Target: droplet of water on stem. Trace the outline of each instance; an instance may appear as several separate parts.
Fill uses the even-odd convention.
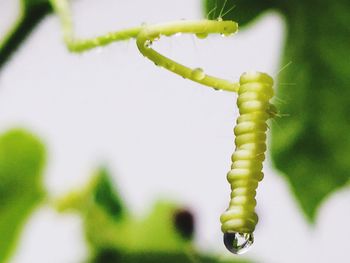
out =
[[[254,242],[254,238],[253,233],[244,233],[226,232],[223,237],[224,243],[226,247],[231,253],[236,254],[242,254],[248,251],[251,246]]]
[[[205,78],[205,74],[203,70],[204,69],[198,68],[197,68],[193,70],[191,74],[191,77],[195,80],[199,81]]]
[[[196,33],[196,37],[200,39],[204,39],[208,37],[208,33]]]
[[[160,34],[155,34],[157,35],[152,36],[152,41],[158,41],[160,38]]]
[[[233,35],[233,33],[225,32],[226,33],[222,33],[221,36],[224,37],[228,37],[232,35]]]
[[[152,41],[150,40],[146,40],[144,44],[145,47],[147,48],[151,48],[152,46]]]

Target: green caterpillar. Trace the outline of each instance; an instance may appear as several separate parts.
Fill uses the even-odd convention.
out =
[[[67,46],[72,52],[81,52],[118,41],[134,38],[141,53],[155,64],[183,77],[218,90],[233,92],[238,92],[238,99],[237,103],[240,113],[234,132],[236,136],[236,149],[232,157],[233,164],[227,177],[232,190],[229,208],[222,214],[221,219],[225,245],[232,252],[237,254],[242,253],[253,243],[253,232],[258,221],[258,217],[255,211],[256,202],[255,198],[258,182],[263,179],[262,164],[265,158],[266,142],[267,120],[277,114],[277,110],[269,101],[273,95],[273,79],[265,73],[246,73],[241,76],[239,83],[206,74],[201,68],[191,68],[177,62],[159,53],[152,48],[152,43],[163,37],[169,37],[178,33],[193,34],[202,39],[206,38],[210,34],[220,34],[226,36],[232,35],[238,31],[238,25],[235,21],[211,20],[189,21],[177,21],[168,23],[152,25],[144,25],[109,33],[89,39],[77,39],[74,35],[71,17],[67,0],[50,0],[55,11],[59,15],[62,26],[64,39]],[[243,238],[243,244],[239,241]]]
[[[237,124],[234,129],[236,149],[232,156],[232,164],[231,169],[227,175],[227,179],[231,186],[231,199],[228,209],[221,215],[222,230],[224,234],[224,243],[229,250],[234,253],[241,253],[253,243],[253,232],[258,221],[258,217],[255,211],[256,202],[255,197],[258,184],[263,178],[262,168],[265,157],[266,143],[267,120],[275,114],[275,108],[269,101],[273,95],[273,79],[266,74],[257,72],[243,74],[240,79],[240,86],[238,92],[237,106],[238,106],[240,115],[237,120]],[[241,246],[237,242],[239,237],[244,238],[244,242]]]

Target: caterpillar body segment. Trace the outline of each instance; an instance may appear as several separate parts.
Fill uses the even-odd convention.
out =
[[[222,232],[227,233],[253,233],[253,232],[258,221],[258,217],[255,211],[256,201],[255,199],[258,182],[262,180],[264,175],[262,171],[266,148],[266,132],[268,128],[266,122],[271,116],[270,110],[272,109],[271,105],[269,101],[273,95],[273,81],[271,77],[264,73],[254,72],[241,75],[237,103],[240,115],[237,120],[237,123],[234,129],[236,149],[232,156],[232,164],[231,169],[227,175],[227,179],[231,186],[231,198],[228,209],[222,215],[220,219],[222,224]]]

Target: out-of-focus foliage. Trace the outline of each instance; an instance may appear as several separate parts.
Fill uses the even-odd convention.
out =
[[[193,258],[201,261],[198,262],[225,262],[214,258],[201,255],[194,251],[192,240],[194,228],[194,224],[193,217],[189,211],[180,207],[173,203],[162,201],[155,204],[149,215],[143,218],[134,217],[126,208],[121,199],[113,190],[113,186],[105,169],[100,169],[86,187],[79,191],[73,192],[69,194],[65,197],[57,201],[56,207],[59,211],[64,212],[73,211],[78,212],[83,219],[86,237],[91,251],[90,262],[98,263],[119,262],[193,262]],[[247,262],[245,261],[231,261],[226,262]]]
[[[98,176],[94,186],[93,196],[93,200],[101,207],[112,217],[116,220],[123,220],[126,216],[126,209],[123,204],[123,203],[119,196],[114,193],[113,185],[111,183],[107,170],[103,169],[98,171]]]
[[[42,183],[42,172],[45,159],[45,150],[38,138],[22,130],[12,130],[0,136],[0,230],[0,262],[4,262],[9,256],[14,247],[16,241],[19,235],[23,225],[30,212],[38,203],[43,198],[44,194]]]
[[[219,259],[216,257],[198,255],[192,252],[184,253],[163,253],[159,252],[139,253],[124,253],[120,254],[115,250],[106,250],[101,252],[101,254],[96,257],[92,263],[165,263],[192,263],[196,262],[201,263],[248,263],[248,261],[237,258],[237,260],[231,259]]]
[[[265,1],[257,0],[228,0],[224,6],[225,0],[204,0],[206,14],[216,7],[216,11],[210,12],[210,18],[215,19],[223,8],[222,15],[233,6],[236,8],[224,15],[224,19],[232,19],[244,26],[266,10],[271,9],[276,10],[284,16],[287,28],[287,33],[282,65],[292,62],[292,65],[284,69],[279,76],[279,83],[276,96],[286,102],[278,105],[280,112],[290,115],[276,120],[272,130],[272,156],[276,167],[283,172],[290,184],[305,213],[311,221],[315,220],[317,209],[322,201],[334,190],[343,186],[349,182],[350,168],[350,91],[349,87],[350,79],[350,64],[348,58],[350,47],[350,1],[346,0],[332,1],[314,1],[310,0],[300,1],[269,0]]]
[[[32,31],[39,23],[44,17],[52,11],[51,5],[50,5],[48,0],[20,0],[20,8],[18,17],[14,24],[2,39],[0,35],[0,69],[9,60],[11,56],[20,46],[29,35]]]

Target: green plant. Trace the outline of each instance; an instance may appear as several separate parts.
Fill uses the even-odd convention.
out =
[[[181,21],[155,25],[145,25],[110,33],[89,39],[79,39],[75,37],[69,7],[68,0],[50,0],[51,6],[60,19],[63,32],[63,37],[68,49],[73,52],[83,52],[98,47],[104,46],[113,42],[134,38],[141,53],[155,64],[183,77],[215,89],[239,93],[238,106],[242,114],[235,129],[237,150],[234,154],[232,169],[227,176],[232,188],[231,201],[229,208],[222,216],[222,231],[233,239],[225,239],[225,243],[230,250],[235,253],[243,252],[241,245],[237,243],[238,238],[237,234],[252,234],[257,223],[257,216],[255,212],[255,190],[257,186],[257,182],[261,180],[262,163],[266,146],[266,138],[265,133],[267,128],[266,121],[277,113],[274,106],[269,101],[273,94],[272,88],[273,80],[265,74],[259,73],[249,73],[242,76],[240,82],[233,82],[208,75],[200,68],[190,68],[172,60],[152,49],[152,43],[164,35],[168,37],[180,33],[194,34],[201,39],[213,33],[229,36],[237,31],[239,25],[232,21],[225,21],[220,18],[216,20],[186,21]],[[106,218],[97,207],[92,214]],[[105,238],[100,237],[96,243],[102,244],[105,248],[110,244],[102,242]],[[119,241],[126,245],[124,238]],[[133,229],[137,229],[136,225],[131,225]],[[107,218],[104,225],[109,225]],[[131,240],[134,247],[136,240]],[[118,227],[120,233],[124,228]],[[118,243],[115,237],[113,242]],[[93,223],[98,219],[94,218]],[[163,243],[159,242],[158,247]],[[244,152],[244,156],[239,154]],[[144,227],[140,229],[150,229]]]
[[[273,95],[272,80],[267,74],[253,73],[242,75],[240,83],[235,83],[206,74],[201,68],[190,68],[172,60],[152,49],[152,43],[158,40],[163,36],[169,37],[179,33],[195,34],[197,37],[204,38],[209,34],[218,33],[228,37],[237,31],[239,25],[232,21],[225,21],[220,18],[216,20],[188,21],[170,22],[165,24],[151,25],[145,25],[115,32],[89,39],[79,39],[75,37],[67,0],[50,0],[56,13],[59,15],[63,31],[64,40],[69,50],[73,52],[82,52],[94,48],[106,45],[113,42],[135,38],[140,52],[157,66],[162,67],[185,78],[216,89],[239,93],[238,106],[243,115],[239,118],[235,133],[238,137],[236,143],[238,150],[234,155],[232,169],[227,176],[233,190],[231,196],[231,202],[228,209],[221,218],[222,224],[222,230],[225,234],[225,244],[232,253],[243,253],[243,246],[237,243],[238,235],[250,234],[246,237],[253,243],[252,234],[257,223],[257,216],[255,212],[256,202],[255,198],[257,182],[261,180],[262,163],[266,146],[266,136],[260,136],[267,128],[266,122],[268,118],[274,116],[270,110],[275,107],[268,102]],[[240,152],[245,152],[245,156],[237,158]],[[247,248],[247,242],[242,245]],[[227,239],[228,235],[232,238]]]
[[[247,262],[243,260],[235,260],[223,261],[209,255],[198,253],[193,245],[194,221],[190,211],[174,203],[166,201],[159,201],[155,203],[151,212],[145,217],[140,218],[133,215],[128,210],[124,204],[122,199],[117,193],[116,189],[111,182],[109,172],[104,168],[98,169],[88,184],[84,187],[70,193],[55,202],[55,206],[58,211],[66,213],[77,213],[83,218],[86,239],[90,248],[90,257],[89,262],[99,263],[114,262],[183,262],[210,262],[214,263],[225,262]]]
[[[0,39],[0,69],[4,66],[6,62],[10,59],[12,54],[17,50],[26,38],[46,15],[52,12],[51,4],[46,0],[20,0],[19,13],[17,19],[13,25],[2,39]]]
[[[275,0],[264,1],[250,0],[204,0],[205,12],[208,18],[221,21],[207,21],[211,28],[209,33],[233,33],[236,25],[231,22],[222,20],[235,20],[242,26],[247,25],[266,10],[275,10],[284,16],[287,28],[283,64],[289,64],[293,61],[293,65],[283,70],[279,76],[278,97],[288,102],[279,106],[282,112],[288,113],[290,117],[280,119],[277,125],[272,125],[272,154],[275,165],[281,170],[288,180],[308,219],[314,222],[320,203],[332,192],[349,182],[349,142],[347,134],[349,129],[347,85],[350,81],[347,56],[350,45],[348,40],[350,16],[348,16],[350,9],[349,1],[343,0],[334,2],[326,1],[307,1],[299,2]],[[112,33],[92,39],[80,40],[74,37],[67,1],[31,0],[21,0],[20,13],[17,20],[0,43],[0,69],[4,66],[14,52],[42,19],[53,11],[52,7],[56,5],[56,12],[60,15],[63,26],[65,42],[71,51],[80,52],[115,41],[136,38],[141,52],[157,64],[187,78],[211,87],[236,92],[239,88],[239,84],[206,75],[201,68],[191,69],[177,63],[159,54],[151,48],[152,41],[157,39],[159,26],[136,27],[131,29]],[[9,248],[11,248],[28,213],[41,200],[42,195],[37,173],[27,173],[24,169],[20,175],[27,174],[32,180],[35,198],[29,197],[27,205],[7,187],[0,188],[5,205],[1,211],[2,221],[0,231],[5,233],[7,243],[0,248],[0,260],[7,257]],[[189,22],[190,26],[184,22],[177,24],[177,31],[172,23],[160,25],[159,36],[167,32],[171,35],[179,31],[186,33],[195,33],[200,39],[207,36],[206,30],[198,30],[207,23],[201,22]],[[135,262],[137,257],[156,262],[161,261],[162,255],[155,254],[149,257],[131,254],[121,256],[123,262]],[[96,258],[107,263],[106,258],[120,258],[120,251],[104,247]],[[110,217],[117,218],[119,209],[117,203],[109,209]],[[276,115],[276,110],[269,106],[268,112],[272,115]],[[13,175],[9,167],[2,177]],[[229,25],[229,32],[222,29],[224,24]],[[13,231],[5,229],[10,221]],[[138,38],[142,30],[143,38]],[[20,206],[10,206],[7,202]],[[178,261],[184,258],[180,255]]]
[[[0,262],[6,261],[13,250],[22,228],[27,218],[33,210],[43,199],[45,193],[42,181],[43,171],[46,155],[44,146],[35,136],[23,130],[15,129],[7,132],[0,137],[0,198],[1,202],[0,211],[0,230],[1,234],[0,245]]]
[[[0,190],[1,203],[0,210],[0,232],[2,237],[0,241],[0,262],[7,262],[15,249],[16,242],[27,219],[32,211],[41,204],[49,205],[63,213],[77,213],[82,219],[90,254],[88,260],[94,263],[141,262],[192,262],[196,261],[212,263],[243,263],[248,261],[242,260],[221,260],[214,256],[197,252],[193,244],[194,222],[191,213],[187,210],[174,203],[163,201],[156,203],[151,213],[146,218],[139,218],[131,215],[110,179],[110,175],[105,168],[98,169],[88,184],[77,191],[72,192],[57,200],[53,200],[47,195],[43,185],[43,173],[46,157],[45,149],[40,139],[24,130],[16,129],[4,133],[0,138],[0,177],[1,181]]]

